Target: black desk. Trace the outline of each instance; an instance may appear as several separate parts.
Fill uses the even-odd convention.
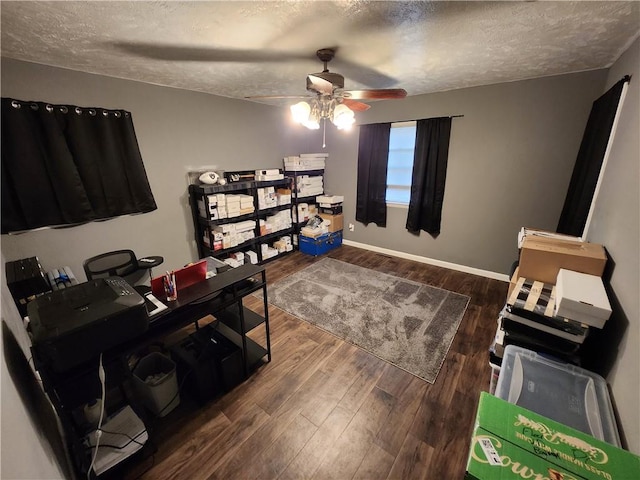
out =
[[[211,278],[180,290],[176,301],[169,302],[163,297],[159,298],[168,308],[150,319],[149,329],[143,334],[102,354],[106,373],[107,387],[113,389],[130,374],[125,360],[126,356],[194,322],[209,314],[224,313],[216,320],[216,329],[242,349],[245,378],[251,370],[264,363],[264,358],[271,362],[271,355],[265,267],[248,264],[219,274]],[[99,351],[93,360],[62,373],[56,373],[38,358],[37,351],[33,350],[34,364],[39,371],[43,381],[43,387],[48,394],[60,419],[66,437],[73,468],[80,477],[85,477],[90,462],[86,457],[86,451],[82,441],[87,432],[78,423],[78,409],[82,410],[82,405],[98,396],[96,390],[100,385],[97,373]],[[264,317],[243,306],[243,297],[260,290],[263,295]],[[263,325],[265,329],[266,347],[247,337],[248,332]],[[123,392],[123,401],[130,401]],[[238,314],[232,315],[228,314],[229,309]],[[113,413],[107,410],[105,414]]]
[[[248,264],[225,272],[180,290],[176,301],[167,301],[163,295],[159,299],[169,308],[151,318],[148,332],[133,342],[133,347],[138,346],[143,341],[167,334],[209,314],[213,315],[233,305],[238,305],[238,314],[236,318],[228,315],[221,316],[218,330],[243,349],[245,376],[266,357],[271,362],[271,356],[265,266]],[[264,317],[245,308],[242,303],[243,297],[262,289]],[[261,346],[246,336],[246,333],[263,324],[265,325],[266,341],[266,348]]]

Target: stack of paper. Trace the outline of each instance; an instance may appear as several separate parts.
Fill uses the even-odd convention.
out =
[[[130,406],[126,406],[103,424],[101,429],[103,432],[98,445],[98,451],[95,460],[93,469],[97,476],[121,462],[143,447],[148,439],[148,435],[145,427],[142,421],[134,412]],[[92,447],[91,451],[92,455],[96,444],[96,430],[87,436],[88,443]]]

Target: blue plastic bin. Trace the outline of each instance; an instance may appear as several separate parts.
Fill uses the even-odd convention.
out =
[[[299,236],[299,248],[301,252],[309,255],[316,256],[324,254],[338,247],[342,244],[342,231],[329,233],[313,238],[303,236]]]

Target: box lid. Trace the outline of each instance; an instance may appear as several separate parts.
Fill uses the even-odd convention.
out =
[[[565,255],[574,255],[602,260],[606,260],[606,254],[602,245],[593,243],[571,241],[541,237],[525,237],[522,248],[527,249],[537,250]]]
[[[567,312],[584,313],[585,315],[606,320],[611,315],[611,307],[602,281],[600,277],[596,276],[564,269],[560,269],[558,274],[556,290],[557,302],[556,311],[562,316],[572,317],[561,312]]]
[[[508,345],[505,350],[501,371],[496,390],[496,396],[509,402],[528,409],[617,446],[621,445],[606,383],[601,376],[576,366],[555,361],[527,349],[512,345]]]
[[[480,480],[522,480],[523,478],[553,480],[599,479],[622,480],[633,478],[640,468],[640,457],[531,411],[483,392],[480,398],[467,466],[467,477]]]

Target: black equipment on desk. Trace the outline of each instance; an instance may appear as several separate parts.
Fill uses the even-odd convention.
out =
[[[148,320],[144,299],[126,281],[118,276],[93,280],[41,296],[28,304],[28,312],[33,339],[33,347],[41,361],[48,363],[57,372],[65,371],[97,356],[102,352],[125,342],[145,332],[148,328]]]

